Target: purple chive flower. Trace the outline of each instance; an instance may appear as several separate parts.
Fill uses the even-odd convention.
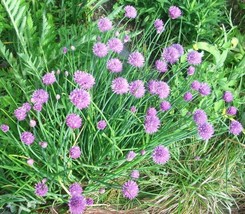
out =
[[[171,19],[175,19],[179,18],[182,14],[182,13],[179,7],[175,6],[172,6],[170,7],[168,13],[169,11],[169,15]]]
[[[34,160],[30,158],[27,160],[27,164],[31,166],[33,166],[34,162]]]
[[[169,47],[168,47],[163,50],[162,57],[165,61],[170,63],[172,64],[176,63],[179,59],[180,55],[179,56],[179,51],[175,48],[171,46]]]
[[[112,22],[107,18],[103,18],[99,19],[98,23],[98,27],[101,32],[105,32],[111,30],[112,28]]]
[[[167,63],[164,61],[160,60],[156,60],[155,64],[156,70],[160,72],[160,73],[164,73],[168,70]]]
[[[72,113],[73,114],[69,114],[66,118],[66,122],[67,126],[71,128],[72,129],[79,129],[82,125],[82,120],[80,116],[76,114]]]
[[[9,126],[5,124],[2,124],[0,127],[1,130],[5,133],[9,131]]]
[[[107,61],[107,69],[114,73],[117,73],[122,72],[123,67],[122,63],[119,59],[115,58],[113,58]]]
[[[120,77],[117,78],[112,81],[112,83],[111,87],[113,92],[117,94],[124,94],[128,92],[129,90],[129,85],[127,79]]]
[[[44,180],[40,182],[38,182],[35,186],[35,193],[37,196],[41,196],[42,197],[46,195],[48,191],[48,188],[46,184],[45,183],[46,181]]]
[[[137,112],[137,108],[135,106],[131,106],[130,110],[132,113],[136,113]]]
[[[136,157],[136,153],[132,151],[128,152],[128,154],[126,156],[126,160],[130,162],[131,161]]]
[[[31,102],[35,104],[39,104],[41,105],[48,102],[49,96],[49,95],[46,91],[42,89],[39,89],[35,91],[34,92],[32,95]]]
[[[187,92],[184,94],[184,100],[188,102],[189,101],[191,101],[193,97],[192,94],[193,93]]]
[[[233,106],[232,106],[230,107],[226,110],[226,113],[229,115],[236,115],[237,111],[237,108]]]
[[[231,92],[230,91],[226,91],[225,93],[224,91],[223,97],[224,101],[228,103],[233,101],[233,96]]]
[[[131,200],[135,198],[138,194],[139,190],[137,183],[131,180],[130,180],[126,182],[125,182],[122,187],[122,192],[124,197],[129,199]]]
[[[178,44],[173,44],[170,46],[178,50],[179,56],[179,57],[183,55],[184,53],[184,49],[182,45]]]
[[[162,99],[163,99],[168,97],[170,92],[170,88],[169,88],[168,84],[162,81],[160,81],[150,80],[148,84],[148,88],[150,93],[154,95],[155,94],[157,94],[161,100]]]
[[[17,108],[14,112],[14,114],[18,121],[22,121],[25,120],[26,116],[27,116],[26,113],[26,109],[22,107]]]
[[[86,199],[81,195],[74,195],[70,198],[69,203],[69,210],[71,214],[81,214],[85,211],[86,207]]]
[[[72,159],[76,159],[80,157],[81,153],[80,148],[79,146],[75,146],[71,148],[70,147],[69,154]]]
[[[69,191],[71,195],[72,196],[77,195],[81,195],[81,194],[83,191],[83,189],[79,183],[74,183],[69,186]]]
[[[65,54],[68,52],[68,48],[67,47],[63,47],[62,52],[63,50],[64,55]]]
[[[199,81],[195,80],[191,83],[191,88],[194,90],[198,91],[201,85],[201,83]]]
[[[208,140],[213,136],[214,132],[213,126],[209,123],[205,122],[207,123],[204,123],[198,126],[198,133],[200,137],[204,140]]]
[[[123,49],[123,44],[121,40],[117,38],[113,38],[109,40],[107,44],[108,48],[112,51],[116,53],[120,53]]]
[[[56,78],[53,72],[49,73],[46,73],[42,78],[42,80],[43,84],[48,85],[52,85],[55,81],[56,83]]]
[[[22,107],[26,110],[24,111],[29,112],[31,109],[31,105],[27,102],[22,105]]]
[[[156,28],[158,34],[162,33],[164,30],[165,30],[163,21],[160,19],[156,19],[154,23],[154,27]]]
[[[97,129],[100,130],[104,130],[106,128],[107,124],[105,120],[100,120],[97,124]]]
[[[137,14],[137,10],[132,6],[128,5],[129,6],[125,6],[124,11],[125,9],[125,17],[130,18],[136,18]]]
[[[91,99],[90,94],[86,91],[82,89],[75,89],[70,93],[69,98],[74,105],[79,109],[81,110],[82,109],[86,108],[90,105]]]
[[[130,40],[130,36],[129,35],[125,35],[123,41],[125,43],[129,42]]]
[[[91,198],[86,198],[86,205],[88,206],[92,206],[94,204],[94,200]]]
[[[43,148],[47,148],[48,144],[47,142],[39,142],[39,145]]]
[[[131,94],[137,98],[140,98],[144,96],[145,92],[144,82],[140,80],[138,80],[131,82],[129,85],[129,90]]]
[[[206,123],[207,119],[207,115],[206,115],[205,111],[201,110],[202,109],[198,109],[194,112],[193,117],[193,118],[195,122],[197,125],[202,125],[200,124]]]
[[[157,164],[165,164],[170,158],[170,154],[168,148],[165,147],[161,145],[160,145],[156,147],[155,148],[153,151],[152,155],[153,161]]]
[[[94,55],[100,58],[104,57],[106,56],[108,52],[108,48],[107,47],[104,43],[98,42],[99,43],[95,43],[93,47],[93,51]]]
[[[145,121],[144,124],[145,132],[149,134],[153,134],[158,131],[158,130],[160,126],[160,119],[155,115],[146,115]]]
[[[190,51],[187,55],[187,60],[189,64],[194,65],[199,65],[202,61],[202,53],[200,53],[196,51],[192,50],[194,51]]]
[[[36,125],[36,121],[34,120],[30,120],[30,124],[29,122],[30,127],[35,127]]]
[[[131,178],[136,179],[138,179],[140,175],[140,174],[138,170],[133,170],[131,173]]]
[[[195,67],[191,66],[189,66],[188,70],[187,68],[187,73],[189,76],[194,75],[195,71]]]
[[[233,121],[231,121],[229,128],[230,133],[235,134],[233,135],[238,135],[243,131],[243,127],[241,123],[235,120]]]
[[[206,96],[210,94],[211,92],[211,90],[210,86],[206,83],[201,83],[199,89],[200,90],[198,90],[201,95]]]
[[[170,102],[166,101],[164,101],[160,103],[160,109],[163,111],[167,111],[172,108],[171,107],[171,106]]]
[[[35,138],[33,134],[30,132],[25,131],[25,132],[22,133],[20,138],[22,142],[26,144],[26,145],[30,145],[34,142]]]
[[[86,90],[90,89],[94,86],[95,82],[95,78],[92,75],[82,71],[76,71],[74,74],[74,80],[82,89]]]
[[[128,58],[128,63],[133,66],[136,67],[143,67],[144,63],[145,60],[143,55],[139,52],[136,51],[136,52],[131,53]]]
[[[148,108],[146,115],[147,113],[147,116],[156,116],[157,114],[157,110],[153,107],[149,107],[151,108]]]
[[[141,152],[140,152],[143,157],[146,153],[146,151],[145,150],[141,150]]]
[[[38,104],[34,104],[33,109],[36,111],[40,112],[42,110],[43,106],[44,105],[40,104],[36,103]]]

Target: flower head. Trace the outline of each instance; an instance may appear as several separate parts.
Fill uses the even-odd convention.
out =
[[[30,158],[27,160],[27,164],[31,166],[33,166],[34,162],[34,160]]]
[[[131,161],[136,157],[136,153],[132,151],[128,152],[128,154],[126,156],[126,160],[130,162]]]
[[[105,120],[100,120],[97,124],[98,131],[99,130],[104,130],[106,128],[107,124]]]
[[[230,133],[235,134],[233,135],[238,135],[243,131],[243,127],[241,123],[235,120],[233,121],[231,121],[229,128]]]
[[[39,142],[39,145],[43,148],[47,148],[48,144],[47,142]]]
[[[137,98],[140,98],[144,96],[145,92],[144,82],[140,80],[138,80],[131,82],[129,85],[129,90],[131,94]]]
[[[115,58],[111,58],[113,59],[108,60],[107,65],[107,69],[114,73],[117,73],[122,72],[123,67],[122,63],[119,59]]]
[[[201,83],[199,81],[195,80],[191,83],[191,88],[194,90],[198,91],[201,85]]]
[[[145,60],[143,55],[139,52],[136,51],[136,52],[131,53],[128,58],[128,63],[133,66],[136,67],[143,67],[144,63]]]
[[[148,108],[146,115],[147,113],[147,116],[156,116],[157,114],[157,110],[153,107],[149,107],[151,108]]]
[[[166,48],[163,51],[162,55],[163,59],[172,64],[176,63],[179,59],[180,55],[179,56],[179,52],[175,47],[171,46]]]
[[[107,18],[103,18],[99,19],[98,23],[98,27],[101,32],[105,32],[111,30],[112,28],[112,22]]]
[[[164,73],[168,70],[167,63],[164,61],[160,60],[156,60],[155,64],[156,70],[160,72],[160,73]]]
[[[178,53],[179,53],[179,57],[183,55],[184,53],[184,49],[182,45],[178,44],[173,44],[170,46],[176,49],[177,49]]]
[[[191,66],[189,66],[188,70],[187,68],[187,73],[189,76],[194,75],[195,71],[195,67]]]
[[[228,103],[233,101],[233,96],[231,92],[230,91],[226,91],[225,93],[224,91],[223,97],[224,101]]]
[[[201,95],[206,96],[210,94],[211,92],[211,90],[210,86],[206,83],[201,83],[199,89],[200,90],[198,90]]]
[[[213,136],[214,132],[213,126],[209,123],[205,122],[207,123],[204,123],[198,126],[198,133],[200,137],[204,140],[208,140]]]
[[[137,108],[135,106],[131,106],[130,111],[133,113],[137,112]]]
[[[123,44],[121,40],[117,38],[113,38],[109,40],[107,44],[108,48],[112,51],[116,53],[120,53],[123,49]]]
[[[149,134],[153,134],[153,133],[157,132],[160,126],[160,120],[157,115],[146,115],[146,118],[144,124],[145,132]]]
[[[179,7],[175,6],[172,6],[170,7],[168,13],[169,11],[169,15],[171,19],[175,19],[179,18],[182,14],[182,13]]]
[[[236,115],[237,111],[237,108],[233,106],[232,106],[230,107],[226,110],[226,113],[229,115]]]
[[[146,153],[146,151],[145,150],[141,150],[141,152],[140,152],[143,157]]]
[[[184,95],[184,100],[188,102],[189,101],[191,101],[193,97],[191,93],[190,92],[186,92]]]
[[[95,83],[95,79],[92,75],[85,72],[80,71],[76,71],[74,74],[74,81],[83,89],[87,90],[92,88]]]
[[[14,112],[14,114],[18,121],[22,121],[25,120],[26,116],[27,116],[26,113],[26,109],[22,107],[17,108]]]
[[[84,212],[86,208],[86,202],[85,198],[81,195],[74,195],[70,198],[69,203],[69,209],[71,213],[72,214],[80,214]]]
[[[170,102],[166,101],[164,101],[160,103],[160,109],[163,111],[167,111],[172,108],[171,107],[171,106]]]
[[[46,91],[42,89],[39,89],[35,91],[34,92],[32,95],[31,102],[35,104],[39,104],[41,105],[48,102],[49,96],[49,95]]]
[[[27,111],[25,112],[29,112],[31,109],[31,105],[27,102],[22,105],[22,107]]]
[[[56,78],[54,74],[54,72],[50,72],[52,73],[46,73],[42,78],[42,80],[43,84],[48,85],[52,85],[55,81],[56,83]]]
[[[154,23],[154,27],[156,28],[158,34],[162,33],[164,30],[165,30],[163,21],[160,19],[156,19]]]
[[[70,147],[69,154],[72,159],[76,159],[80,157],[81,153],[80,148],[79,146],[75,146],[71,148]]]
[[[157,164],[165,164],[170,158],[170,154],[168,148],[165,147],[161,145],[160,145],[156,147],[155,148],[153,151],[152,155],[153,161]]]
[[[5,124],[2,124],[0,127],[1,130],[5,133],[9,131],[9,126]]]
[[[86,198],[86,205],[88,206],[92,206],[94,204],[94,200],[91,198]]]
[[[42,110],[43,106],[42,104],[36,103],[35,105],[34,103],[33,109],[36,111],[40,112]]]
[[[82,89],[75,89],[70,93],[69,98],[74,105],[79,109],[80,109],[80,110],[88,107],[91,101],[91,99],[90,94],[86,91]]]
[[[193,118],[196,124],[200,125],[206,122],[207,120],[207,116],[205,112],[206,111],[200,110],[202,109],[198,109],[194,112],[193,117]]]
[[[138,194],[139,190],[137,183],[131,180],[130,180],[126,182],[125,182],[122,188],[122,192],[124,197],[129,199],[131,200],[135,198]]]
[[[48,191],[48,188],[46,184],[44,183],[47,181],[42,180],[44,181],[38,182],[35,186],[35,194],[39,196],[41,196],[41,197],[46,195]]]
[[[124,94],[128,92],[129,90],[129,85],[127,79],[120,77],[117,78],[112,81],[112,83],[111,87],[113,92],[117,94]]]
[[[71,128],[72,129],[79,129],[82,125],[82,120],[80,116],[76,114],[72,113],[73,114],[69,114],[66,118],[66,122],[67,126]]]
[[[163,99],[168,97],[170,92],[170,88],[169,88],[168,84],[162,81],[160,81],[150,80],[148,84],[149,92],[152,94],[157,94],[161,100],[162,99]]]
[[[187,55],[187,60],[189,64],[194,65],[199,65],[202,61],[202,53],[200,53],[196,51],[192,50],[194,51],[190,51]]]
[[[124,11],[125,9],[125,17],[130,18],[136,18],[137,14],[137,10],[132,6],[128,5],[129,6],[125,6]]]
[[[108,52],[108,48],[107,47],[104,43],[98,42],[99,43],[95,43],[93,47],[93,51],[94,55],[100,58],[104,57],[106,56]]]
[[[81,195],[81,194],[83,191],[83,189],[79,183],[74,183],[69,186],[69,191],[72,196],[75,195]]]
[[[138,179],[140,175],[140,174],[138,170],[133,170],[131,173],[131,178],[136,179]]]
[[[30,127],[35,127],[36,125],[36,121],[34,120],[30,120],[30,124],[29,122]]]
[[[20,138],[22,142],[26,144],[26,145],[30,145],[34,142],[35,138],[33,134],[30,132],[25,131],[25,132],[22,133]]]

